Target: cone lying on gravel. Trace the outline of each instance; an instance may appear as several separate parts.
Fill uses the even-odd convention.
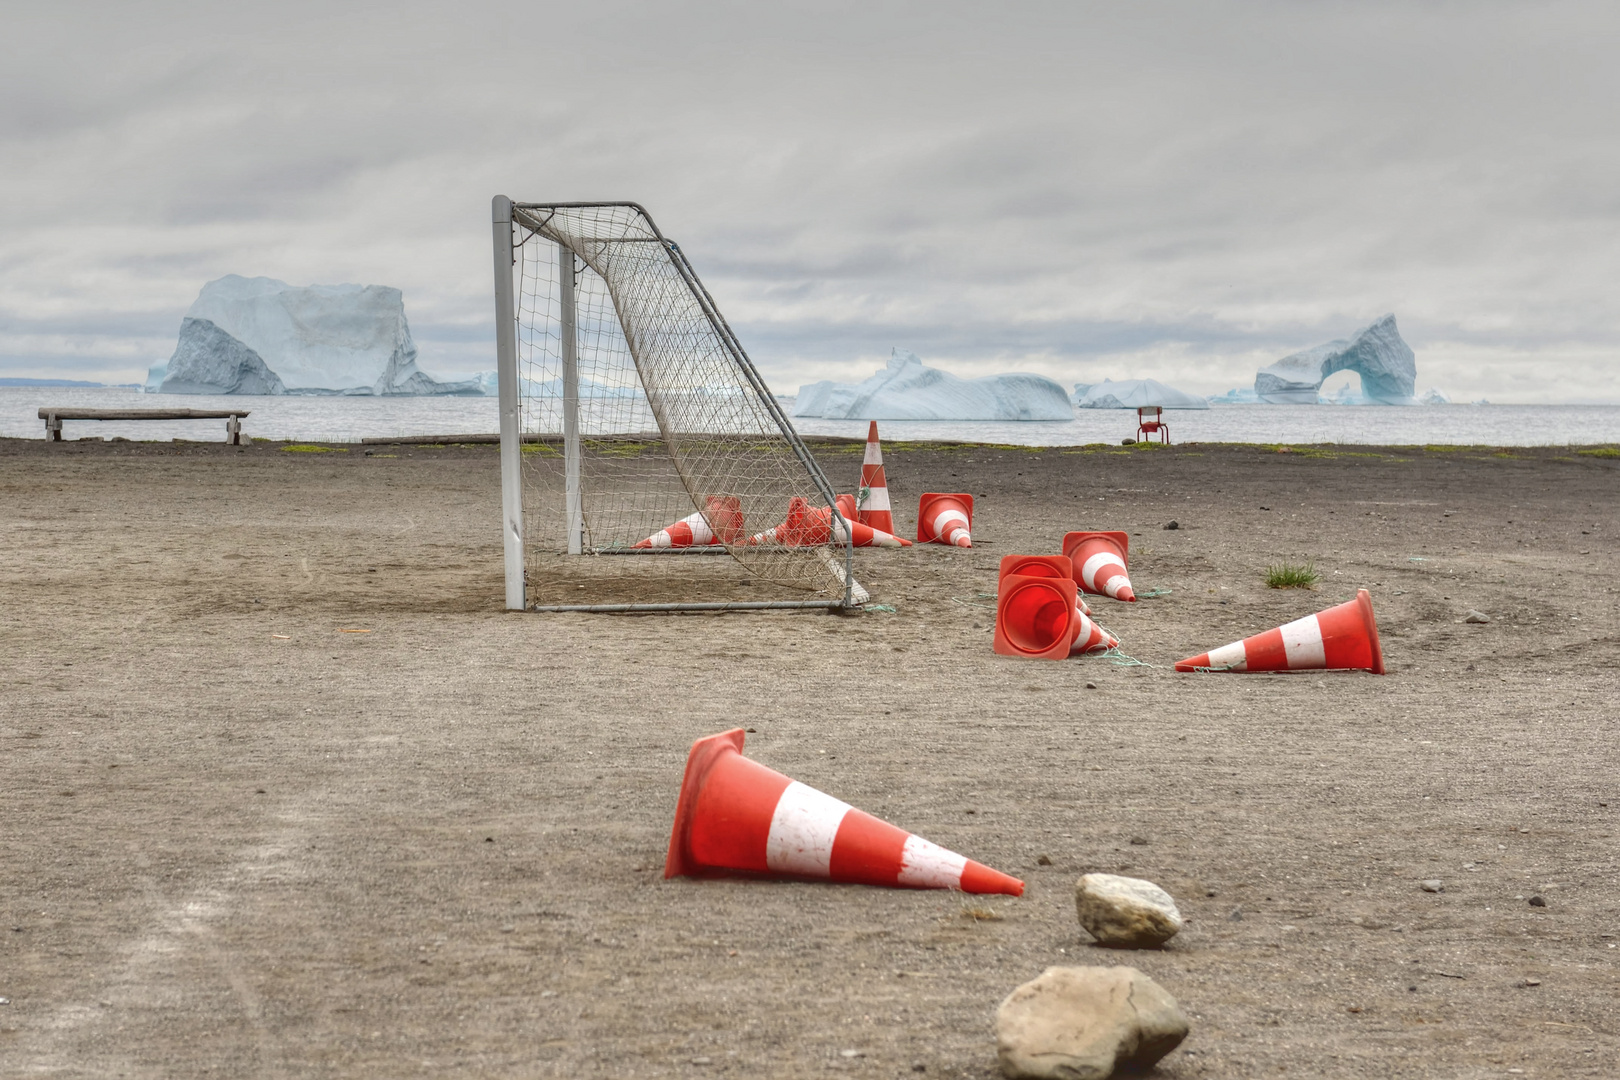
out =
[[[920,543],[934,543],[971,548],[971,522],[973,510],[973,497],[965,493],[925,493],[920,498],[916,539]]]
[[[965,892],[1023,895],[1024,883],[908,833],[742,756],[745,734],[738,729],[697,740],[689,753],[666,861],[665,877],[751,875],[810,878],[887,887],[960,889]]]
[[[796,496],[790,500],[787,516],[783,523],[752,536],[747,541],[748,545],[777,544],[788,546],[817,546],[831,542],[836,527],[840,543],[847,529],[854,547],[898,547],[911,546],[909,541],[849,520],[840,512],[835,525],[833,509],[825,507],[811,507],[806,499]],[[837,496],[840,501],[851,499],[849,495]]]
[[[1075,581],[1088,593],[1106,595],[1120,601],[1131,602],[1136,600],[1127,571],[1129,538],[1125,532],[1070,532],[1063,538],[1062,551],[1071,559]]]
[[[895,532],[876,420],[870,422],[862,470],[857,514],[849,516],[868,526],[891,534]]]
[[[1177,663],[1175,669],[1181,672],[1212,671],[1246,672],[1291,670],[1362,669],[1383,675],[1385,669],[1369,592],[1361,588],[1352,600],[1282,626]]]
[[[710,496],[706,501],[706,510],[688,516],[634,545],[635,548],[679,548],[737,542],[740,537],[743,521],[739,498],[732,496]]]

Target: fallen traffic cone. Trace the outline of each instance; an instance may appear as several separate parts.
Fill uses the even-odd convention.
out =
[[[887,487],[876,420],[870,422],[862,470],[857,514],[852,516],[861,523],[893,535],[895,531]]]
[[[738,496],[710,496],[706,501],[706,510],[688,516],[634,545],[637,549],[656,548],[680,548],[736,542],[740,537],[743,519]]]
[[[1082,610],[1078,615],[1079,630],[1070,650],[1071,655],[1101,651],[1118,647],[1119,639],[1095,622]]]
[[[742,756],[745,732],[738,729],[696,740],[689,753],[666,861],[665,877],[743,874],[808,878],[891,887],[959,889],[966,892],[1023,895],[1024,883],[906,832]]]
[[[972,495],[963,493],[926,493],[921,496],[918,514],[917,541],[937,543],[962,547],[971,547],[971,524],[973,505]]]
[[[858,520],[856,505],[856,496],[848,494],[840,494],[835,497],[835,505],[841,515],[852,520]]]
[[[833,511],[825,507],[811,507],[806,499],[796,496],[790,500],[788,512],[784,523],[750,537],[746,544],[757,545],[774,543],[786,546],[817,546],[830,543],[833,539]],[[838,540],[842,544],[846,529],[855,547],[898,547],[911,546],[909,541],[855,522],[839,513]],[[837,497],[841,501],[853,498],[846,495]]]
[[[1381,647],[1368,591],[1361,588],[1352,600],[1282,626],[1177,663],[1175,669],[1181,672],[1208,671],[1234,671],[1238,672],[1335,669],[1364,669],[1380,675],[1385,673]]]
[[[1042,659],[1063,659],[1069,655],[1080,631],[1082,615],[1077,606],[1077,585],[1069,577],[1014,575],[1003,577],[998,586],[997,609],[993,648],[997,654]]]
[[[1057,555],[1007,555],[1000,560],[998,582],[1011,574],[1060,578],[1072,578],[1072,565],[1070,559]],[[1081,613],[1089,615],[1090,610],[1083,596],[1077,596],[1077,603]]]
[[[1127,572],[1128,536],[1125,532],[1071,532],[1065,535],[1062,546],[1063,553],[1071,559],[1074,578],[1087,593],[1107,595],[1117,600],[1131,602],[1136,600]]]

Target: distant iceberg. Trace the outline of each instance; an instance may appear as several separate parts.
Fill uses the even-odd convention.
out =
[[[1447,397],[1437,389],[1431,387],[1420,396],[1417,400],[1423,405],[1445,405],[1450,404],[1449,398]]]
[[[1336,340],[1283,358],[1257,372],[1253,390],[1262,401],[1275,404],[1318,404],[1320,387],[1329,376],[1341,370],[1354,370],[1361,378],[1361,397],[1371,404],[1413,405],[1416,375],[1415,355],[1399,335],[1394,315],[1390,313],[1361,330],[1349,340]]]
[[[347,285],[295,287],[271,278],[229,275],[206,284],[184,319],[174,357],[149,373],[147,386],[163,393],[204,394],[477,395],[485,393],[480,379],[442,383],[419,370],[400,290],[384,286]]]
[[[980,420],[1025,421],[1069,420],[1075,417],[1067,395],[1057,382],[1035,374],[1011,373],[966,380],[924,365],[917,354],[895,347],[886,367],[858,385],[823,381],[800,387],[795,406],[794,416],[854,420]]]
[[[1224,394],[1207,396],[1206,400],[1212,405],[1255,404],[1260,402],[1259,395],[1251,388],[1233,388]]]
[[[1133,409],[1156,406],[1167,409],[1208,409],[1210,403],[1203,398],[1183,392],[1151,379],[1113,381],[1106,379],[1100,384],[1075,384],[1075,403],[1077,408],[1100,409]]]

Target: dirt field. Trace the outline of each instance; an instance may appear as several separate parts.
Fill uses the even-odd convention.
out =
[[[1163,984],[1189,1013],[1193,1034],[1158,1069],[1162,1077],[1555,1077],[1620,1075],[1620,459],[1562,451],[1357,448],[1357,453],[1195,445],[1155,451],[889,447],[889,478],[906,529],[920,490],[967,490],[977,495],[976,548],[861,552],[858,576],[894,614],[618,618],[503,613],[494,447],[291,453],[279,446],[0,442],[0,997],[0,1076],[254,1077],[994,1076],[993,1011],[1005,993],[1051,964],[1134,964]],[[663,881],[661,870],[682,763],[694,737],[746,726],[750,757],[1028,882],[1023,899],[756,881]],[[983,602],[1001,554],[1049,551],[1070,528],[1128,528],[1137,590],[1171,590],[1137,605],[1093,604],[1141,667],[1092,658],[1045,664],[994,657]],[[1173,661],[1348,598],[1359,585],[1372,590],[1390,674],[1177,675]],[[1091,869],[1149,877],[1173,893],[1191,923],[1163,952],[1122,953],[1090,947],[1073,914],[1073,879]],[[1324,578],[1317,592],[1266,590],[1260,571],[1282,557],[1314,559]],[[858,476],[859,449],[822,455],[836,483]]]

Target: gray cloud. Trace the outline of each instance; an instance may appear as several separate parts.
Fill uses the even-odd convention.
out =
[[[0,374],[100,373],[125,382],[171,350],[174,327],[204,281],[232,271],[303,282],[374,281],[402,287],[427,368],[489,367],[488,198],[636,198],[683,244],[778,390],[818,377],[860,375],[901,344],[968,375],[1015,367],[1073,380],[1148,374],[1210,392],[1248,383],[1257,365],[1394,310],[1419,356],[1420,382],[1463,398],[1620,401],[1620,322],[1609,294],[1620,257],[1620,148],[1611,137],[1620,15],[1601,3],[912,4],[395,4],[344,5],[43,5],[10,21],[0,60]]]

